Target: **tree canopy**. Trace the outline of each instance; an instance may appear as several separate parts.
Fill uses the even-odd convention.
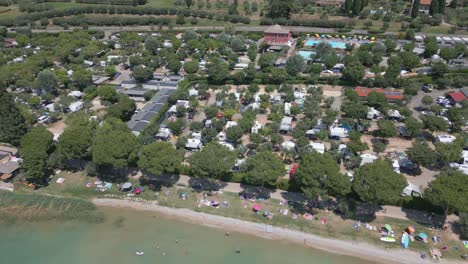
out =
[[[329,195],[344,195],[350,192],[350,182],[348,177],[340,173],[338,165],[332,155],[328,153],[320,154],[315,151],[303,155],[299,166],[294,175],[296,181],[304,193],[309,197],[316,198]]]
[[[407,152],[408,158],[417,164],[426,167],[434,165],[437,157],[435,152],[428,145],[426,141],[422,140],[418,140],[414,141],[411,148],[407,150]]]
[[[299,55],[291,55],[293,56],[289,57],[286,63],[286,70],[291,76],[295,76],[303,71],[305,67],[305,65],[303,57]]]
[[[250,158],[246,161],[246,175],[245,180],[248,184],[255,185],[260,185],[263,187],[266,185],[275,186],[276,182],[279,177],[284,175],[285,171],[284,166],[282,160],[278,156],[271,152],[259,152],[254,156]]]
[[[65,159],[81,159],[89,157],[97,122],[89,120],[88,116],[82,115],[83,116],[76,117],[71,125],[65,128],[63,133],[59,136],[59,143],[57,144],[57,148],[61,155]]]
[[[28,127],[25,119],[22,115],[13,98],[10,94],[4,91],[0,90],[0,142],[11,143],[9,144],[18,145],[22,136],[27,132]]]
[[[158,176],[164,173],[175,173],[178,167],[182,161],[182,157],[178,151],[173,147],[171,143],[167,142],[155,142],[141,147],[138,163],[138,167],[145,173],[152,174],[150,175]]]
[[[192,174],[196,177],[206,178],[221,179],[229,175],[231,169],[235,162],[236,158],[236,153],[223,146],[213,142],[208,144],[200,151],[193,154],[191,158],[191,168]]]
[[[466,179],[466,175],[459,171],[449,170],[451,171],[443,172],[440,174],[431,182],[427,188],[424,193],[424,197],[435,205],[440,206],[444,209],[446,213],[453,210],[461,212],[468,212],[468,196],[466,195],[468,192],[468,182]]]
[[[20,147],[20,153],[23,160],[21,164],[21,168],[24,175],[29,182],[35,183],[40,185],[44,184],[50,170],[50,167],[47,162],[49,153],[53,140],[53,134],[43,127],[39,127],[32,129],[21,138]]]
[[[364,201],[370,203],[378,204],[393,203],[400,199],[400,196],[403,190],[407,185],[405,178],[400,174],[394,172],[391,165],[388,161],[380,159],[374,162],[366,164],[362,166],[354,171],[354,177],[352,187],[355,193]]]
[[[92,154],[92,161],[101,169],[122,169],[128,167],[131,162],[135,161],[136,157],[136,153],[139,147],[137,139],[129,130],[125,123],[115,118],[107,118],[104,122],[97,130],[93,141]]]
[[[37,79],[36,84],[36,88],[42,92],[43,93],[47,93],[54,94],[56,93],[59,86],[57,78],[54,73],[48,70],[44,70],[39,73]]]

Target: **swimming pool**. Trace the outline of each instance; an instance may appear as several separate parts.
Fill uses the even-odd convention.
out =
[[[299,55],[303,57],[306,60],[311,60],[311,55],[315,55],[317,53],[313,51],[300,50],[299,53]]]
[[[326,41],[333,47],[331,48],[340,49],[345,49],[346,47],[346,43],[344,42],[330,41]],[[310,39],[306,41],[305,46],[315,46],[322,42],[321,40],[316,40]]]

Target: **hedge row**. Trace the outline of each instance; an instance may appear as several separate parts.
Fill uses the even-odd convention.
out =
[[[54,25],[58,25],[64,27],[67,25],[74,26],[90,25],[97,26],[106,26],[121,25],[125,26],[142,25],[169,25],[172,18],[160,17],[134,17],[112,16],[101,17],[79,16],[75,16],[70,18],[54,18],[52,21]]]
[[[292,26],[305,26],[312,27],[333,28],[345,28],[348,22],[346,21],[324,20],[302,20],[292,19],[288,20],[284,19],[275,19],[265,18],[260,20],[260,24],[263,25],[272,25],[276,24]]]
[[[241,16],[232,15],[216,14],[203,11],[191,10],[180,10],[173,8],[162,8],[142,7],[120,6],[107,6],[102,5],[98,6],[89,6],[77,7],[60,10],[49,10],[42,12],[31,13],[19,16],[15,20],[7,19],[0,20],[0,25],[11,26],[15,25],[22,26],[26,25],[34,21],[36,21],[44,17],[49,19],[53,18],[71,16],[83,14],[121,14],[144,15],[175,15],[179,13],[188,16],[228,21],[234,23],[239,23],[250,24],[250,18]]]
[[[15,0],[0,0],[0,6],[9,6],[13,4],[15,4],[18,2]]]
[[[146,1],[132,0],[75,0],[76,3],[96,4],[118,5],[131,5],[136,6],[140,4],[141,5],[146,3]]]

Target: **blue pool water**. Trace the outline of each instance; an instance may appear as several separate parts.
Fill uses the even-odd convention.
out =
[[[340,49],[344,49],[346,48],[346,44],[345,42],[329,41],[327,42],[333,47],[331,48]],[[316,40],[310,39],[306,41],[305,46],[315,46],[322,42],[321,40]]]
[[[313,51],[300,50],[299,53],[299,55],[303,57],[303,58],[307,60],[311,60],[311,57],[309,56],[314,55],[317,53]]]

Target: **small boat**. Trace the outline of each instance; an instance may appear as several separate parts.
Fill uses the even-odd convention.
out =
[[[380,238],[381,241],[388,242],[395,242],[396,240],[394,238],[390,237],[386,236],[388,237],[384,237]]]
[[[137,251],[135,254],[138,256],[143,256],[144,255],[144,251]]]

